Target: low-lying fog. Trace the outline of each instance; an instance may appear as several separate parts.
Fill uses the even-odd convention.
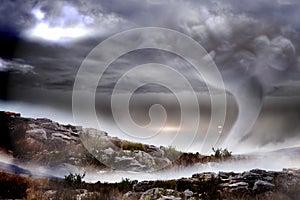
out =
[[[276,156],[276,160],[273,156],[263,158],[257,155],[254,159],[246,160],[229,161],[218,163],[210,162],[206,164],[197,164],[193,166],[189,167],[177,167],[173,169],[157,172],[148,173],[142,172],[143,173],[118,171],[106,172],[103,171],[94,173],[87,173],[84,181],[93,182],[102,181],[109,182],[113,182],[120,181],[124,178],[128,178],[132,180],[140,180],[138,181],[147,180],[159,180],[178,179],[184,177],[190,177],[194,174],[204,172],[213,172],[218,173],[219,171],[232,172],[230,171],[239,172],[248,171],[252,169],[264,169],[270,171],[280,171],[284,168],[299,168],[300,164],[300,158],[295,159],[290,157],[280,156]]]
[[[159,180],[178,179],[184,177],[190,177],[194,174],[204,172],[213,172],[218,173],[219,171],[230,172],[241,172],[259,168],[270,171],[280,171],[284,168],[299,168],[300,164],[300,157],[294,154],[300,150],[298,149],[293,149],[291,150],[284,150],[280,152],[251,155],[244,155],[242,156],[248,159],[240,159],[221,162],[219,163],[211,162],[204,164],[198,164],[188,167],[178,167],[167,170],[154,172],[139,172],[117,171],[94,171],[90,169],[79,168],[69,165],[63,165],[52,168],[51,167],[34,165],[30,164],[18,163],[12,158],[4,155],[0,155],[0,170],[7,171],[13,173],[16,166],[29,171],[32,176],[41,177],[55,177],[62,178],[70,173],[79,173],[81,174],[86,173],[84,180],[87,182],[95,182],[99,181],[104,182],[117,182],[122,181],[122,179],[128,178],[131,180],[136,180],[140,181],[147,180]]]

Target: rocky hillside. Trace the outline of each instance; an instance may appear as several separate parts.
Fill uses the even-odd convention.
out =
[[[70,165],[78,167],[83,167],[87,168],[91,167],[99,169],[109,168],[113,169],[133,171],[151,171],[180,165],[185,166],[200,162],[206,162],[217,159],[211,156],[205,156],[198,154],[178,152],[174,147],[155,147],[157,146],[126,141],[118,138],[109,136],[106,132],[89,128],[85,128],[69,125],[63,125],[46,118],[42,118],[34,119],[21,117],[20,114],[9,112],[0,112],[0,150],[13,155],[18,160],[24,162],[36,163],[41,165],[50,166]]]
[[[79,133],[83,130],[79,127],[75,127],[70,125],[62,125],[45,118],[35,119],[22,117],[18,114],[9,112],[0,112],[0,142],[1,140],[0,146],[2,150],[11,154],[18,160],[24,162],[35,163],[50,166],[56,166],[65,163],[78,166],[91,165],[102,167],[105,167],[98,160],[93,158],[93,157],[83,146],[79,138]]]
[[[86,183],[81,181],[81,179],[74,178],[62,180],[56,179],[35,179],[28,177],[22,177],[18,175],[5,174],[0,172],[0,199],[12,199],[16,198],[21,199],[37,199],[41,200],[60,199],[69,199],[86,200],[90,199],[111,200],[147,200],[151,199],[170,200],[187,200],[208,199],[212,200],[221,199],[233,200],[238,199],[261,200],[265,199],[274,200],[294,200],[299,199],[300,191],[300,170],[292,169],[285,169],[279,172],[269,171],[256,169],[242,173],[226,172],[220,172],[217,174],[208,172],[206,173],[195,174],[189,178],[183,178],[175,180],[169,180],[145,181],[139,182],[126,179],[118,183]]]

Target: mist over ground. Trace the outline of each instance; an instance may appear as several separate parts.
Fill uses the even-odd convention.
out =
[[[0,37],[1,46],[0,53],[0,86],[1,110],[15,111],[29,117],[46,117],[64,123],[74,123],[72,116],[72,89],[77,72],[83,60],[94,47],[112,35],[129,29],[153,26],[172,29],[188,35],[203,46],[217,66],[223,79],[227,93],[227,110],[225,124],[215,125],[212,130],[220,133],[220,146],[229,148],[238,153],[264,151],[289,147],[299,146],[300,90],[299,23],[298,23],[300,4],[297,0],[279,1],[265,0],[240,2],[233,0],[223,2],[215,1],[211,2],[190,0],[184,1],[169,0],[164,2],[154,1],[141,2],[134,0],[126,2],[104,0],[87,2],[83,1],[57,1],[1,2]],[[87,127],[94,127],[105,130],[111,135],[126,139],[159,145],[172,145],[184,150],[195,152],[200,151],[211,116],[211,97],[218,98],[220,91],[216,87],[210,95],[207,87],[187,61],[171,53],[153,49],[145,49],[131,52],[118,58],[111,64],[99,83],[95,100],[99,126],[87,118],[84,124],[77,124]],[[168,117],[166,126],[157,137],[146,140],[126,135],[116,125],[112,117],[110,102],[112,92],[118,80],[133,67],[152,62],[170,66],[188,79],[198,98],[201,118],[199,128],[191,146],[186,147],[184,139],[178,144],[170,142],[175,137],[192,138],[189,124],[178,129],[180,118],[180,107],[175,97],[169,89],[152,83],[138,88],[132,98],[130,104],[131,117],[138,124],[142,126],[149,124],[149,108],[154,104],[164,105]],[[183,93],[187,90],[167,74],[161,73],[160,68],[154,68],[127,78],[122,90],[118,91],[120,98],[130,89],[141,84],[134,78],[149,77],[170,81],[173,86]],[[82,102],[82,115],[86,117],[84,102]],[[189,105],[189,94],[186,94],[185,105]],[[196,107],[189,107],[192,117]]]

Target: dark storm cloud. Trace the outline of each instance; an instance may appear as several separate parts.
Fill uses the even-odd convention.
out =
[[[134,87],[138,87],[142,82],[136,81],[137,77],[144,76],[148,76],[155,77],[159,80],[169,80],[176,88],[180,88],[183,92],[185,88],[179,83],[173,80],[173,78],[162,72],[156,67],[151,70],[143,71],[142,74],[136,73],[130,77],[126,76],[127,72],[134,67],[137,66],[148,63],[158,63],[166,65],[171,67],[186,74],[188,74],[191,84],[195,91],[200,92],[207,92],[206,84],[199,80],[199,76],[196,70],[186,61],[171,53],[159,50],[153,49],[147,49],[140,51],[134,51],[122,56],[110,65],[111,66],[107,69],[99,83],[99,92],[104,90],[109,92],[115,85],[116,81],[123,77],[128,79],[127,82],[128,83],[127,90]],[[138,90],[135,92],[142,93],[153,92],[164,93],[168,93],[172,91],[166,90],[154,84],[149,84]],[[117,91],[120,92],[126,92],[123,86],[123,91]]]
[[[279,53],[289,50],[283,45],[290,45],[295,49],[293,54],[288,52],[287,58],[280,60],[286,66],[290,65],[289,71],[299,71],[298,47],[297,28],[295,22],[299,3],[292,1],[276,1],[264,0],[259,3],[250,1],[242,2],[231,0],[226,3],[198,1],[151,1],[143,2],[135,0],[125,1],[111,1],[105,0],[103,1],[54,1],[50,2],[44,1],[38,1],[20,2],[19,6],[15,3],[7,1],[1,3],[2,14],[6,16],[5,20],[1,18],[1,31],[6,30],[8,25],[14,30],[21,33],[22,40],[28,39],[38,41],[30,43],[23,42],[16,47],[17,56],[26,57],[26,60],[38,66],[37,70],[39,77],[40,85],[50,89],[57,88],[72,90],[71,84],[75,77],[76,72],[80,64],[89,51],[99,42],[112,33],[134,27],[151,26],[159,26],[171,28],[184,32],[200,42],[211,54],[223,73],[226,81],[226,74],[231,80],[233,76],[249,77],[256,73],[261,73],[263,67],[253,67],[262,60],[258,56],[266,54],[257,50],[262,47],[271,50],[276,38],[281,38],[274,48]],[[59,28],[66,29],[72,27],[86,29],[87,33],[79,41],[71,39],[66,43],[60,43],[60,37],[56,40],[57,44],[52,45],[48,38],[39,38],[33,30],[41,24],[46,24],[48,28],[57,30],[54,35],[58,35]],[[168,60],[176,68],[182,71],[190,78],[191,82],[197,82],[197,77],[193,77],[195,73],[193,70],[181,70],[182,62],[166,56],[158,60]],[[123,71],[116,67],[107,73],[105,85],[110,88]],[[270,94],[278,87],[279,83],[271,81],[263,86]],[[123,69],[140,62],[133,61],[140,58],[128,57],[129,63]],[[285,79],[289,81],[290,75],[286,75]],[[280,87],[286,89],[285,94],[290,90],[286,87]],[[234,75],[230,75],[231,71],[236,71]],[[142,59],[147,60],[146,56],[142,56]],[[16,12],[9,12],[9,10],[16,10]],[[283,40],[285,44],[278,44]],[[294,92],[288,95],[295,95]]]
[[[21,32],[26,28],[32,25],[33,22],[35,21],[33,16],[29,13],[34,5],[34,1],[27,1],[17,0],[15,1],[1,1],[0,6],[0,11],[1,15],[0,22],[0,26],[1,32],[4,32],[13,33],[17,34]]]
[[[30,77],[34,76],[35,72],[34,71],[34,67],[30,65],[26,64],[21,60],[5,60],[0,58],[0,100],[4,99],[5,100],[9,99],[9,95],[11,84],[10,79],[12,76],[17,77],[21,77],[25,75]]]
[[[269,97],[264,100],[264,105],[262,109],[261,113],[256,123],[251,132],[245,140],[244,144],[249,146],[251,148],[258,148],[264,146],[269,146],[269,147],[291,145],[296,146],[300,145],[300,138],[299,133],[300,125],[299,127],[300,114],[299,109],[300,111],[299,97],[289,97],[289,98],[280,96],[282,97]]]
[[[0,71],[15,71],[23,73],[10,74],[9,80],[4,76],[6,86],[0,90],[5,90],[9,87],[10,98],[25,101],[71,108],[71,92],[78,68],[89,51],[106,38],[115,33],[137,27],[154,26],[169,28],[182,32],[190,36],[204,46],[216,63],[222,73],[227,89],[237,99],[240,113],[246,112],[251,118],[256,118],[263,106],[263,120],[271,120],[266,124],[276,122],[278,128],[270,129],[273,133],[268,135],[259,133],[259,127],[269,128],[261,124],[256,125],[256,132],[245,136],[254,143],[259,140],[261,145],[279,142],[293,138],[299,128],[288,123],[293,118],[298,119],[298,102],[293,100],[290,108],[279,109],[280,105],[288,104],[290,98],[300,96],[300,92],[299,19],[300,3],[295,0],[284,0],[242,1],[234,0],[209,2],[196,0],[184,1],[169,0],[165,1],[152,0],[144,1],[134,0],[122,1],[118,0],[62,1],[1,1],[0,6],[1,61],[18,58],[23,60],[20,65],[10,63],[8,67],[0,67]],[[134,66],[151,62],[162,63],[172,67],[187,77],[196,91],[207,95],[207,88],[189,64],[183,60],[169,53],[151,50],[145,50],[138,52],[132,52],[116,60],[105,73],[100,82],[99,93],[110,93],[114,87],[116,82],[123,74]],[[167,89],[154,85],[148,85],[139,89],[136,93],[169,93]],[[172,78],[159,73],[159,69],[154,69],[135,76],[155,76],[159,79],[166,78]],[[262,99],[267,96],[286,98],[276,104],[267,101],[261,105]],[[123,90],[140,84],[133,77],[127,78],[128,83]],[[182,86],[173,81],[175,86],[184,91]],[[34,74],[30,68],[23,66],[34,66]],[[282,116],[275,118],[270,117],[274,115],[279,116],[281,112]],[[270,103],[271,109],[265,109]],[[233,124],[234,118],[228,123]]]

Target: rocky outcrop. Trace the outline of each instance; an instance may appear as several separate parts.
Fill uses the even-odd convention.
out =
[[[78,166],[83,166],[95,163],[99,166],[103,167],[105,166],[95,159],[93,157],[83,146],[78,135],[83,131],[81,127],[77,127],[69,125],[62,125],[49,119],[43,118],[34,119],[30,118],[24,118],[17,114],[9,112],[0,112],[0,126],[7,131],[1,132],[1,137],[6,140],[2,142],[10,145],[0,145],[4,148],[12,152],[13,156],[19,161],[34,163],[50,166],[58,166],[65,163]]]
[[[144,144],[131,142],[114,137],[109,136],[108,134],[98,130],[94,129],[83,129],[80,135],[81,140],[84,145],[92,155],[106,165],[114,169],[132,171],[151,171],[163,168],[171,163],[170,159],[165,156],[165,152],[161,149],[153,145]]]
[[[211,160],[210,156],[204,156],[199,154],[187,153],[182,153],[171,147],[157,147],[153,145],[144,144],[126,141],[116,137],[109,136],[106,132],[95,129],[69,125],[63,125],[46,118],[39,118],[37,119],[21,117],[21,114],[10,112],[0,112],[0,150],[3,151],[11,152],[16,159],[20,161],[27,162],[36,163],[49,166],[58,166],[67,164],[79,167],[83,166],[86,167],[91,166],[103,169],[107,167],[114,169],[130,171],[152,171],[175,166],[186,166],[201,162],[207,162]]]
[[[123,199],[131,200],[130,196],[140,197],[138,199],[242,199],[297,199],[300,194],[300,170],[294,169],[285,169],[280,172],[275,172],[256,169],[241,173],[227,172],[219,172],[218,174],[209,172],[205,173],[195,174],[190,178],[184,178],[176,180],[162,181],[142,181],[133,186],[133,190],[123,196]]]
[[[227,172],[212,173],[210,172],[195,174],[191,177],[174,180],[167,180],[145,181],[139,182],[126,179],[118,183],[87,183],[80,181],[71,182],[55,178],[35,178],[0,172],[0,199],[79,199],[83,200],[88,199],[119,199],[126,200],[161,199],[177,200],[181,199],[185,200],[208,199],[225,199],[229,200],[242,199],[252,200],[263,199],[283,199],[292,200],[299,199],[300,191],[300,170],[296,169],[287,169],[277,172],[261,170],[257,169],[241,173]]]
[[[180,193],[177,191],[170,189],[156,188],[152,188],[143,193],[139,199],[142,200],[154,199],[163,200],[181,200],[181,193]]]
[[[46,118],[40,118],[36,119],[23,117],[17,113],[0,111],[0,151],[4,151],[7,153],[12,153],[16,159],[25,162],[31,162],[49,166],[61,166],[66,164],[80,167],[107,168],[129,171],[152,171],[180,166],[189,166],[198,163],[204,163],[216,161],[222,161],[222,159],[217,159],[213,156],[205,156],[198,153],[185,153],[178,151],[172,147],[157,147],[153,145],[131,142],[115,137],[111,137],[105,132],[100,130],[89,128],[83,128],[79,126],[63,125]]]

